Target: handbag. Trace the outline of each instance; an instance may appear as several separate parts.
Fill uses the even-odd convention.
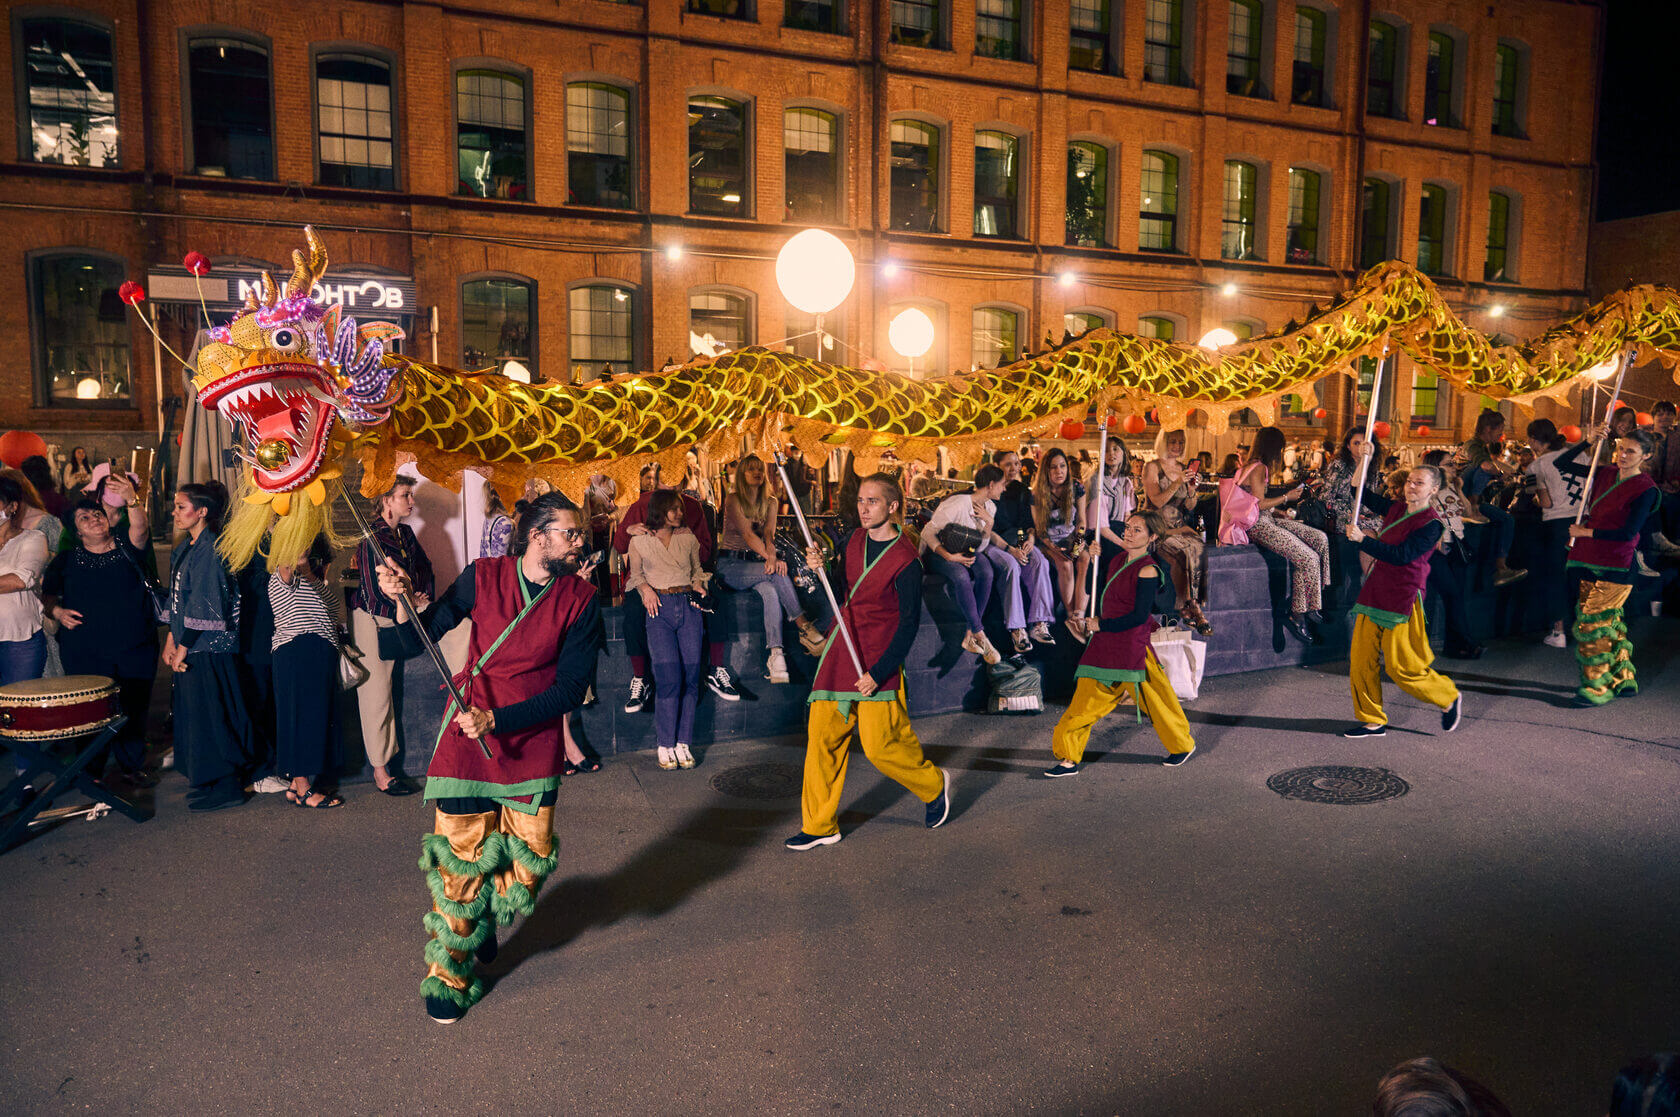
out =
[[[170,622],[170,596],[168,591],[154,582],[145,570],[129,551],[118,541],[114,541],[116,548],[132,566],[149,596],[155,623],[167,626]]]
[[[371,677],[371,673],[362,663],[363,655],[355,646],[344,641],[340,646],[339,675],[340,688],[347,691],[355,689],[367,681]]]
[[[938,533],[939,543],[944,550],[952,554],[971,555],[976,554],[985,536],[978,528],[952,522],[943,526]]]
[[[1189,629],[1161,628],[1152,633],[1150,639],[1152,649],[1180,700],[1193,700],[1198,696],[1206,661],[1206,642],[1194,639]]]

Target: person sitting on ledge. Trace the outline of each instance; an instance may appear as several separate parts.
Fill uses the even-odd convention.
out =
[[[756,455],[748,454],[737,464],[733,490],[725,499],[717,571],[720,580],[735,590],[754,590],[761,597],[763,624],[767,651],[766,676],[773,685],[789,683],[788,665],[783,649],[783,618],[793,620],[806,651],[815,656],[821,653],[824,638],[804,612],[784,562],[779,559],[775,545],[779,503],[767,481],[766,464]]]
[[[980,656],[990,665],[1002,659],[984,632],[983,618],[991,598],[997,569],[985,555],[990,547],[996,501],[1005,487],[1002,470],[990,464],[979,467],[972,492],[957,492],[941,501],[920,536],[920,550],[930,573],[945,579],[968,627],[961,647]],[[1012,634],[1018,652],[1031,645],[1025,632],[1017,627]],[[958,534],[966,537],[961,546],[955,541]]]
[[[1001,497],[996,500],[993,539],[998,561],[1007,555],[1017,566],[1017,577],[1003,584],[1006,625],[1014,630],[1017,620],[1025,623],[1030,641],[1047,646],[1055,642],[1049,627],[1054,618],[1055,595],[1049,561],[1036,545],[1036,527],[1033,514],[1033,495],[1022,471],[1023,461],[1017,450],[997,450],[991,462],[1002,470],[1005,484]]]
[[[1273,508],[1299,500],[1305,489],[1298,485],[1277,498],[1266,496],[1269,475],[1280,467],[1285,440],[1279,427],[1263,427],[1255,436],[1251,456],[1235,478],[1221,484],[1221,520],[1218,542],[1225,545],[1251,542],[1282,557],[1291,566],[1291,607],[1283,625],[1306,644],[1316,642],[1306,626],[1321,623],[1322,592],[1330,582],[1329,547],[1325,533],[1307,525],[1273,514]]]

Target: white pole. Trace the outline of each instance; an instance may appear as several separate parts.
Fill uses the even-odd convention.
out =
[[[149,308],[152,323],[154,368],[154,380],[157,432],[160,445],[165,436],[164,415],[164,383],[162,371],[163,355],[161,338],[158,332],[158,316],[157,305],[154,301]]]
[[[1368,451],[1361,459],[1358,477],[1355,488],[1355,500],[1349,525],[1357,525],[1361,512],[1363,494],[1366,484],[1370,460],[1375,455],[1371,443],[1379,402],[1384,367],[1388,350],[1388,342],[1386,338],[1374,375],[1369,404],[1365,435]]]
[[[1096,492],[1092,507],[1095,552],[1090,556],[1090,588],[1087,604],[1087,616],[1097,616],[1097,599],[1102,537],[1101,532],[1105,522],[1103,503],[1105,495],[1104,482],[1106,470],[1107,413],[1099,423],[1099,451],[1095,481]]]
[[[1583,522],[1584,514],[1591,497],[1594,477],[1599,457],[1605,439],[1602,435],[1595,442],[1575,520],[1577,526]],[[1614,387],[1604,415],[1603,425],[1607,426],[1614,417],[1624,376],[1634,353],[1634,347],[1630,346],[1622,355]],[[1572,549],[1576,539],[1572,536],[1568,541],[1568,546]],[[1592,413],[1589,409],[1589,420]]]
[[[866,672],[858,652],[841,612],[840,606],[824,569],[819,567],[816,572],[824,590],[839,630],[860,679]],[[797,500],[793,498],[793,492],[784,468],[784,455],[778,448],[773,455],[783,488],[790,498],[790,502],[809,549],[816,546],[801,508]]]

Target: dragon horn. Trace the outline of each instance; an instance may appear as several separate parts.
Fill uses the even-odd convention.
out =
[[[304,232],[309,251],[307,258],[301,250],[293,250],[294,271],[287,284],[287,296],[307,296],[318,281],[324,276],[328,260],[325,247],[311,226],[305,226]]]
[[[261,294],[260,301],[262,306],[266,308],[274,305],[278,297],[278,291],[271,273],[265,270],[261,275]]]

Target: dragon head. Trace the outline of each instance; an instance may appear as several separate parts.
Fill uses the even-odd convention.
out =
[[[327,268],[327,252],[313,228],[304,228],[308,251],[293,251],[294,270],[282,289],[264,272],[261,289],[231,321],[208,332],[212,339],[199,347],[193,381],[202,405],[219,413],[243,432],[253,492],[249,500],[269,503],[283,517],[299,489],[317,506],[326,500],[325,483],[343,472],[335,452],[362,430],[386,421],[401,391],[393,369],[384,366],[385,343],[403,336],[400,329],[384,322],[359,325],[338,306],[323,307],[311,294]]]

